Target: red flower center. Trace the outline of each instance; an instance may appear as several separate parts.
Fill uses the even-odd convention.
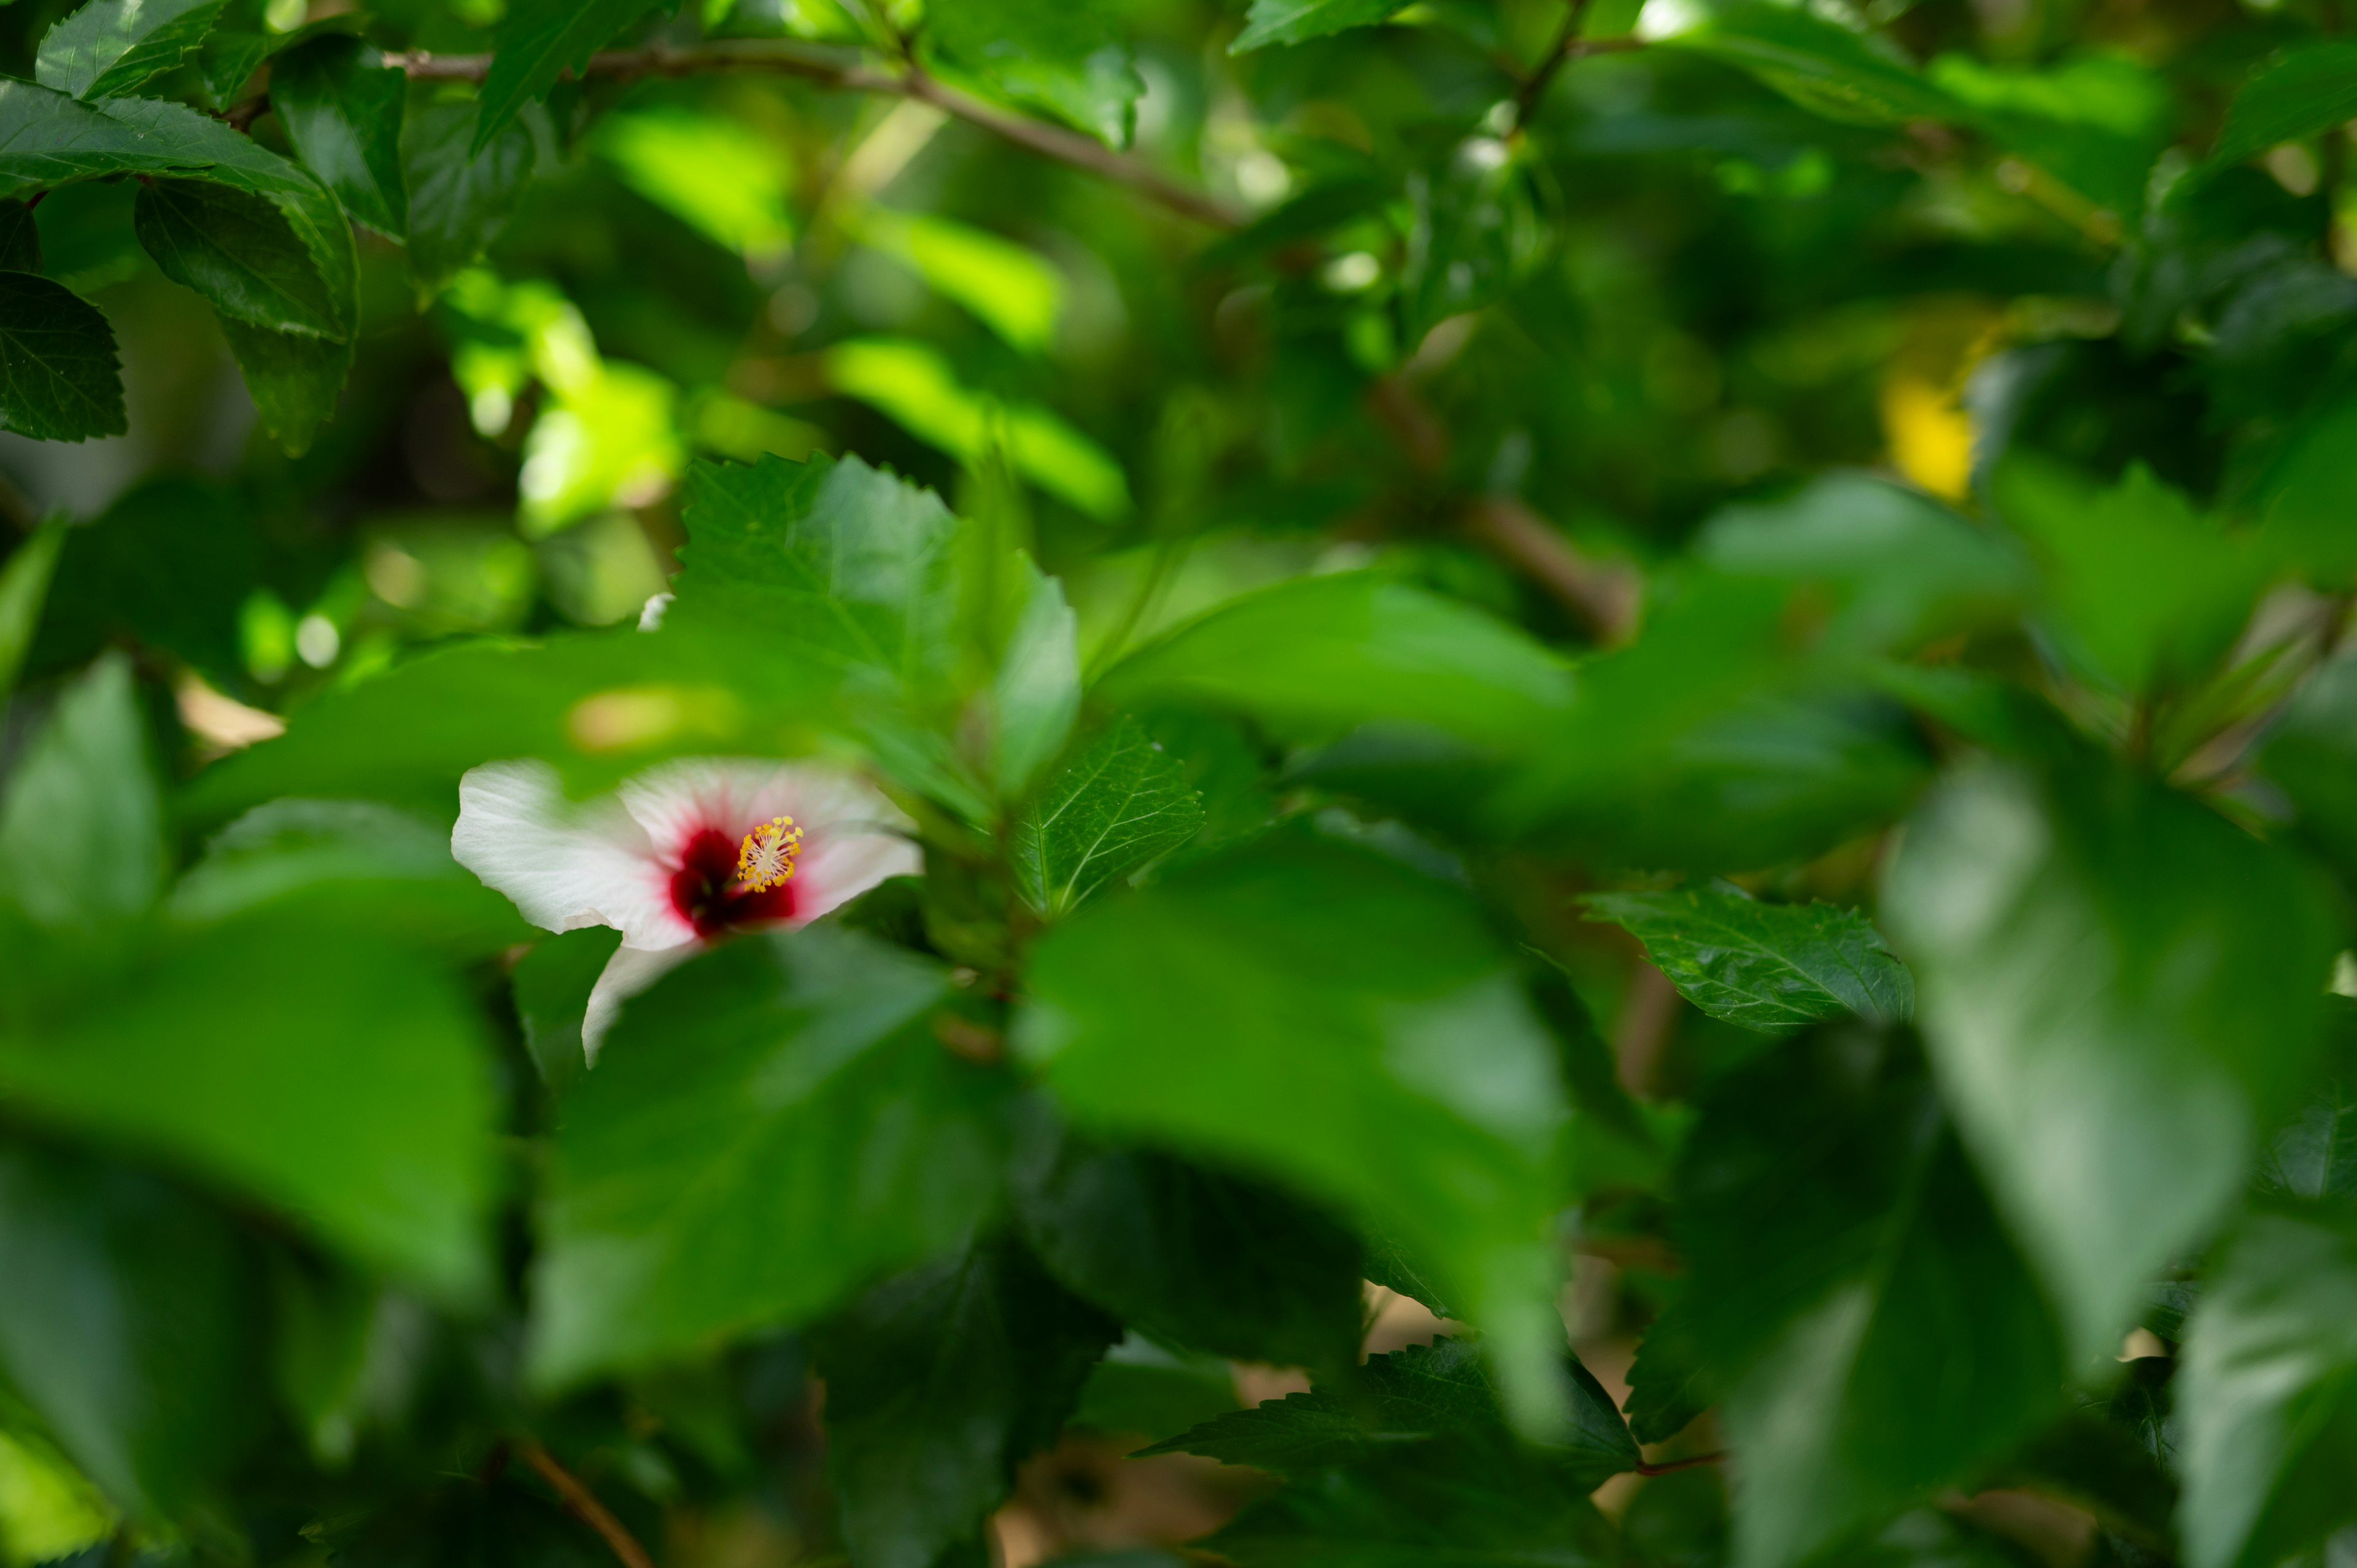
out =
[[[691,924],[699,937],[708,939],[736,928],[790,920],[794,915],[796,884],[791,880],[759,892],[747,890],[737,882],[739,841],[714,829],[698,830],[682,849],[680,868],[670,877],[669,893],[675,910]]]

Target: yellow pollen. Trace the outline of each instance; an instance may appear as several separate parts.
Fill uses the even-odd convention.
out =
[[[761,892],[791,881],[802,834],[791,817],[780,816],[755,827],[742,841],[738,861],[738,881],[747,891]]]

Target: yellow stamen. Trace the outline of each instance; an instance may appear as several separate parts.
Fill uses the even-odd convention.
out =
[[[761,892],[786,883],[794,875],[794,863],[802,834],[791,817],[780,816],[755,827],[742,841],[737,866],[739,883],[748,892]]]

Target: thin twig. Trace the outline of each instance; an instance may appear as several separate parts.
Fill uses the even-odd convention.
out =
[[[1646,1477],[1655,1477],[1688,1468],[1722,1462],[1729,1456],[1726,1451],[1716,1451],[1698,1455],[1657,1463],[1640,1463],[1635,1468],[1635,1473]]]
[[[567,1510],[597,1531],[626,1568],[653,1568],[651,1559],[631,1532],[602,1505],[590,1490],[536,1441],[524,1438],[516,1444],[516,1454],[555,1489]]]
[[[1624,644],[1635,635],[1641,596],[1641,581],[1631,569],[1589,560],[1555,528],[1516,499],[1496,495],[1479,498],[1468,506],[1462,524],[1465,532],[1494,555],[1541,586],[1579,619],[1597,642],[1608,647]]]
[[[1115,181],[1181,215],[1222,230],[1239,227],[1243,220],[1217,200],[1080,133],[999,110],[915,68],[894,72],[810,50],[770,44],[721,42],[684,49],[656,46],[639,49],[600,52],[590,59],[585,75],[616,81],[738,71],[792,75],[828,89],[898,96],[927,103],[1029,151]],[[490,55],[438,55],[413,51],[386,53],[385,65],[405,71],[413,80],[482,81],[490,70]]]
[[[1525,126],[1553,80],[1576,51],[1589,0],[1571,0],[1559,35],[1541,63],[1522,81],[1515,95],[1514,126],[1518,131]]]

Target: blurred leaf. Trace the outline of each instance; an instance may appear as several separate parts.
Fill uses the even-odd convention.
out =
[[[199,46],[222,12],[225,0],[91,0],[52,26],[41,38],[36,62],[35,77],[40,84],[90,100],[130,92],[160,73],[173,69]]]
[[[2357,1076],[2351,1073],[2357,1061],[2350,1047],[2357,1041],[2357,1004],[2337,997],[2327,1005],[2334,1037],[2328,1070],[2312,1082],[2304,1103],[2274,1134],[2260,1156],[2256,1179],[2261,1187],[2284,1194],[2309,1198],[2357,1198]]]
[[[1630,1391],[1623,1407],[1633,1437],[1641,1444],[1664,1443],[1679,1434],[1717,1400],[1721,1391],[1715,1386],[1688,1315],[1674,1304],[1646,1329],[1626,1378]]]
[[[10,1286],[0,1294],[0,1371],[41,1417],[74,1462],[125,1509],[157,1521],[198,1503],[259,1434],[267,1406],[253,1393],[254,1308],[241,1240],[220,1215],[154,1177],[17,1143],[0,1144],[0,1272]]]
[[[365,1263],[393,1269],[454,1298],[477,1294],[488,1281],[481,1228],[490,1192],[490,1101],[476,1019],[447,973],[371,935],[363,924],[298,910],[264,911],[173,937],[131,966],[96,1000],[81,984],[34,1004],[41,1015],[0,1034],[0,1086],[27,1113],[181,1163],[265,1198]]]
[[[239,625],[240,607],[257,585],[260,554],[249,519],[233,496],[218,487],[170,477],[135,486],[94,521],[67,529],[27,669],[35,672],[68,670],[95,658],[111,644],[127,640],[184,660],[217,683],[234,689],[244,675]]]
[[[508,124],[479,149],[468,150],[476,116],[472,104],[443,101],[420,106],[404,121],[400,146],[404,181],[408,191],[407,242],[411,271],[422,287],[438,287],[472,263],[505,226],[511,211],[533,178],[537,156],[530,131],[519,124]]]
[[[1074,0],[1046,6],[1030,0],[950,0],[927,6],[928,38],[956,62],[1009,98],[1044,109],[1118,147],[1129,144],[1136,103],[1146,86],[1134,67],[1120,33],[1125,9],[1119,0]]]
[[[398,242],[407,237],[408,200],[401,151],[406,78],[403,71],[383,67],[382,54],[354,37],[322,37],[275,59],[271,71],[271,105],[303,163],[323,181],[352,217]]]
[[[1743,69],[1799,104],[1830,119],[1858,124],[1878,124],[1921,118],[1944,122],[1969,119],[1967,109],[1874,38],[1808,12],[1766,4],[1749,4],[1717,15],[1700,26],[1664,41]]]
[[[0,567],[0,702],[5,702],[31,648],[41,618],[56,564],[66,540],[66,531],[61,523],[49,521],[21,542]]]
[[[108,655],[64,692],[45,725],[16,762],[0,796],[0,897],[40,927],[89,933],[132,920],[152,905],[165,870],[160,807],[129,662],[120,655]]]
[[[1237,1408],[1230,1362],[1211,1355],[1173,1353],[1134,1333],[1111,1349],[1090,1373],[1071,1418],[1071,1424],[1108,1434],[1152,1436],[1186,1430]]]
[[[108,1540],[121,1521],[102,1493],[29,1420],[18,1418],[11,1401],[0,1396],[0,1549],[16,1562],[42,1563],[69,1558]]]
[[[167,276],[201,295],[227,318],[275,332],[337,339],[349,335],[355,305],[334,297],[307,249],[270,200],[201,180],[166,179],[145,182],[138,194],[135,222],[140,241]]]
[[[1331,1219],[1276,1189],[1152,1150],[1093,1146],[1042,1114],[1012,1171],[1016,1224],[1042,1263],[1070,1288],[1157,1340],[1252,1362],[1340,1369],[1355,1362],[1361,1336],[1361,1250],[1353,1238]]]
[[[2209,1291],[2191,1322],[2178,1382],[2185,1490],[2179,1521],[2188,1568],[2231,1568],[2282,1562],[2357,1520],[2357,1499],[2345,1482],[2357,1462],[2357,1223],[2344,1204],[2299,1211],[2263,1211],[2250,1218],[2212,1268]]]
[[[731,251],[756,257],[779,253],[791,245],[794,227],[785,201],[791,182],[791,166],[748,125],[729,118],[663,106],[608,115],[598,125],[596,146],[632,188]]]
[[[2296,811],[2298,829],[2345,874],[2357,869],[2357,661],[2342,656],[2325,664],[2292,697],[2255,753],[2257,770],[2284,792]]]
[[[38,440],[80,441],[126,433],[127,424],[114,337],[103,315],[58,283],[26,273],[0,271],[0,420],[10,430]]]
[[[1491,1337],[1518,1422],[1544,1429],[1561,1408],[1553,1356],[1560,1341],[1547,1250],[1555,1143],[1565,1112],[1550,1039],[1528,1009],[1512,970],[1460,891],[1366,852],[1289,833],[1185,869],[1140,894],[1086,911],[1040,940],[1015,1039],[1077,1121],[1265,1171],[1399,1233]]]
[[[493,33],[495,50],[481,92],[479,115],[468,153],[479,158],[512,123],[526,102],[544,98],[564,75],[585,69],[593,54],[628,27],[658,9],[670,9],[672,0],[518,0],[507,9]]]
[[[1916,815],[1885,883],[1884,918],[1919,976],[1919,1014],[1961,1131],[2064,1315],[2077,1355],[2111,1352],[2145,1283],[2214,1223],[2243,1181],[2263,1117],[2271,1122],[2316,1058],[2335,938],[2326,892],[2306,865],[2255,841],[2196,802],[2089,758],[2039,779],[2018,767],[1983,765],[1950,779]]]
[[[575,931],[542,937],[512,972],[516,1010],[528,1049],[544,1081],[554,1086],[566,1086],[584,1069],[584,1026],[588,1001],[596,982],[619,946],[621,933],[608,927],[587,927]]]
[[[2305,141],[2357,116],[2357,42],[2322,38],[2293,45],[2256,72],[2236,92],[2207,163],[2212,169],[2240,164],[2280,144]]]
[[[1062,274],[1034,251],[982,230],[931,214],[867,209],[847,217],[847,226],[864,243],[900,258],[917,271],[933,289],[966,308],[1013,347],[1035,355],[1051,349],[1063,306],[1065,285]],[[971,7],[958,6],[946,14],[963,16]]]
[[[816,928],[732,942],[630,1001],[598,1061],[569,1097],[544,1214],[530,1365],[544,1386],[565,1385],[597,1371],[654,1362],[734,1332],[813,1317],[877,1274],[953,1243],[996,1204],[1000,1081],[951,1055],[923,1021],[946,987],[938,968],[865,937]]]
[[[2266,516],[2254,543],[2273,565],[2302,571],[2310,580],[2346,584],[2357,567],[2357,539],[2346,526],[2345,498],[2357,478],[2357,398],[2332,403],[2297,428],[2282,460],[2267,478]]]
[[[1082,695],[1076,619],[1059,580],[1042,575],[1025,558],[1020,574],[1026,586],[1021,612],[1002,654],[993,685],[996,775],[1002,796],[1019,797],[1028,791],[1041,769],[1063,750],[1078,716]]]
[[[1910,1040],[1837,1024],[1759,1058],[1715,1085],[1687,1146],[1675,1187],[1680,1238],[1692,1272],[1680,1310],[1735,1450],[1746,1455],[1736,1495],[1736,1560],[1753,1568],[1785,1568],[1964,1477],[2021,1437],[2060,1401],[2066,1360],[2053,1316],[1977,1183]]]
[[[42,270],[39,231],[31,206],[26,201],[0,201],[0,271],[38,274]]]
[[[1060,1288],[1021,1246],[1004,1237],[987,1237],[877,1286],[816,1336],[817,1366],[826,1381],[827,1464],[839,1502],[843,1537],[858,1568],[931,1568],[947,1549],[974,1539],[1012,1487],[1016,1465],[1053,1440],[1071,1411],[1090,1367],[1120,1333],[1117,1324]]]
[[[1203,822],[1202,797],[1185,783],[1184,764],[1150,739],[1135,719],[1124,717],[1094,742],[1028,811],[1017,826],[1014,854],[1017,880],[1027,902],[1039,914],[1052,918],[1069,912],[1105,883],[1133,871],[1192,838]]]
[[[226,318],[220,323],[256,409],[261,424],[290,457],[307,452],[321,425],[335,415],[339,397],[356,358],[352,340],[285,333]]]
[[[1292,44],[1352,28],[1378,24],[1403,8],[1407,0],[1254,0],[1243,32],[1230,47],[1230,53],[1241,53],[1273,44]]]
[[[1787,1034],[1809,1023],[1849,1013],[1877,1022],[1910,1022],[1913,1013],[1913,981],[1862,913],[1820,904],[1803,906],[1763,904],[1739,892],[1713,889],[1591,895],[1581,901],[1595,917],[1614,921],[1643,941],[1648,956],[1690,1002],[1712,1016],[1771,1034]]]

